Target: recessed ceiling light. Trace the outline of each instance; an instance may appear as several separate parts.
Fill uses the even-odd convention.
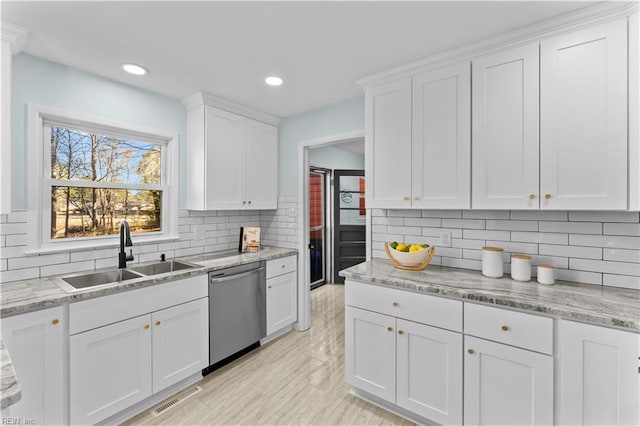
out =
[[[265,78],[265,83],[272,86],[278,86],[282,85],[284,81],[283,80],[281,77],[275,76],[269,76]]]
[[[130,63],[124,63],[121,65],[123,70],[131,74],[138,75],[144,75],[148,73],[147,69],[139,65]]]

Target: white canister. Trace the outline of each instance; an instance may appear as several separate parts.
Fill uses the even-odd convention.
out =
[[[482,247],[482,274],[488,277],[497,278],[502,277],[504,272],[503,263],[503,249],[499,247]]]
[[[511,256],[511,273],[512,279],[519,281],[531,281],[531,256],[515,254]]]
[[[553,265],[545,264],[539,264],[537,267],[537,279],[538,283],[548,285],[553,285],[555,282],[555,269]]]

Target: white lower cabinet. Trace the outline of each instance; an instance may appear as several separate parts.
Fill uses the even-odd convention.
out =
[[[76,424],[95,424],[194,374],[208,366],[208,297],[197,300],[74,335],[70,337],[70,381],[71,423]]]
[[[21,391],[21,397],[19,401],[2,412],[3,417],[30,419],[36,424],[66,424],[64,410],[66,402],[66,392],[64,376],[65,320],[63,306],[5,318],[2,319],[2,338],[11,358]]]
[[[94,424],[113,415],[152,395],[152,344],[151,315],[145,315],[75,335],[70,337],[70,412],[72,424]]]
[[[347,383],[361,390],[425,418],[436,421],[441,424],[462,424],[462,334],[353,307],[347,305],[346,312],[345,361],[345,374]]]
[[[152,313],[153,335],[153,394],[188,377],[194,373],[208,366],[209,357],[208,298],[204,298]]]
[[[289,326],[297,320],[297,255],[266,261],[266,329],[268,336]]]
[[[640,334],[568,321],[560,321],[559,335],[560,381],[559,385],[560,393],[560,424],[619,425],[640,425]]]
[[[462,369],[462,334],[405,320],[397,319],[397,405],[421,416],[435,421],[441,424],[462,424],[462,419],[463,384]]]
[[[267,280],[266,304],[267,326],[267,336],[295,322],[297,318],[296,296],[297,292],[297,274],[294,272],[282,275]]]
[[[347,383],[384,400],[394,403],[396,392],[396,351],[395,318],[381,314],[347,306],[346,310],[345,349],[345,377]]]
[[[464,424],[481,425],[553,425],[553,360],[552,356],[468,336],[465,337],[464,386]]]

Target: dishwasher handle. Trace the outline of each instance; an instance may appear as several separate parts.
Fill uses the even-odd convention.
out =
[[[258,268],[242,273],[238,274],[234,274],[226,276],[222,276],[218,278],[214,276],[209,279],[209,283],[215,283],[224,282],[229,280],[236,279],[251,275],[261,271],[265,269],[264,265],[263,267]]]

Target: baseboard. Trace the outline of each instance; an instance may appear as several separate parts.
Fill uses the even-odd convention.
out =
[[[289,325],[271,334],[260,340],[260,344],[263,345],[293,330],[293,326]]]
[[[356,388],[351,388],[350,394],[368,402],[394,414],[395,414],[409,421],[419,425],[430,426],[439,426],[440,424],[412,413],[397,406],[368,393]]]
[[[98,423],[100,425],[109,425],[120,424],[151,408],[166,399],[190,386],[203,380],[202,372],[198,372],[169,387],[130,407]]]

